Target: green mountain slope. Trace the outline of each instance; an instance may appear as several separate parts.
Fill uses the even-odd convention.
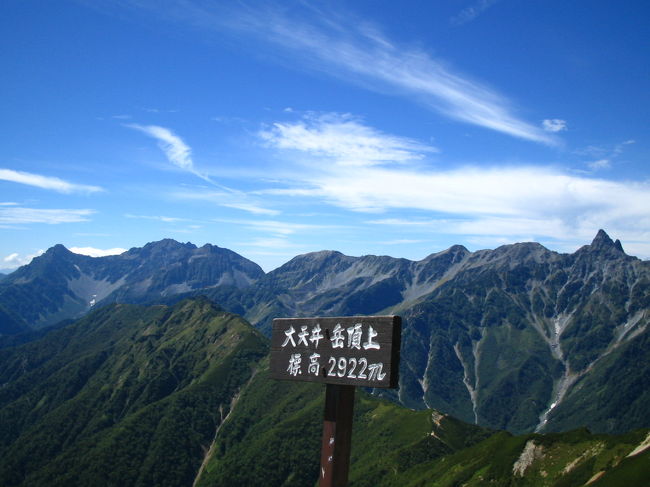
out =
[[[0,439],[0,484],[6,487],[18,485],[84,485],[191,485],[207,448],[238,390],[249,380],[257,362],[268,352],[266,340],[240,318],[217,309],[207,300],[182,301],[173,307],[160,306],[112,305],[91,314],[71,325],[51,332],[39,340],[17,347],[0,350],[0,421],[4,428]]]
[[[368,395],[358,389],[355,403],[349,487],[484,486],[581,486],[593,478],[600,478],[604,484],[625,487],[644,483],[625,483],[616,479],[642,479],[650,482],[650,463],[641,463],[650,450],[633,457],[626,456],[649,438],[648,429],[617,436],[591,434],[585,429],[550,435],[532,434],[518,436],[474,426],[430,410],[413,411]],[[315,384],[275,381],[268,379],[267,368],[263,367],[243,392],[239,401],[220,431],[205,470],[199,479],[198,487],[245,486],[311,486],[317,484],[324,399],[324,386]]]
[[[319,384],[274,381],[268,377],[267,362],[245,389],[237,406],[224,424],[215,443],[214,452],[199,481],[198,486],[255,486],[259,485],[282,486],[300,486],[313,485],[318,479],[325,387]],[[488,430],[426,411],[413,411],[373,397],[358,389],[354,409],[353,443],[351,480],[353,485],[379,486],[384,477],[412,465],[457,451],[490,435]],[[435,430],[437,435],[430,434]]]
[[[319,384],[275,381],[268,378],[267,340],[239,317],[225,312],[200,297],[168,306],[109,305],[76,322],[42,334],[31,342],[0,349],[0,486],[313,486],[317,482],[325,386]],[[643,485],[650,477],[648,429],[617,436],[593,435],[584,430],[549,435],[533,434],[518,436],[471,425],[431,410],[414,411],[357,390],[355,405],[350,478],[350,487],[413,486],[581,486],[591,479],[594,485],[616,486]]]

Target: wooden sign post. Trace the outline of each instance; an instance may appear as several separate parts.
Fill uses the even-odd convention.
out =
[[[369,316],[362,317],[274,319],[271,344],[271,377],[276,379],[321,382],[326,384],[326,393],[320,469],[320,487],[346,487],[348,476],[355,386],[375,388],[394,388],[398,386],[401,321],[399,316]]]

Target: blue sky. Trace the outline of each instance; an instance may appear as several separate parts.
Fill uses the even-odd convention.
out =
[[[0,269],[13,269],[57,243],[88,255],[106,255],[167,237],[229,248],[271,270],[300,253],[332,248],[350,255],[380,254],[417,260],[458,243],[474,250],[522,241],[537,241],[554,250],[568,253],[591,241],[600,227],[621,241],[629,254],[650,258],[649,97],[650,4],[642,1],[590,2],[492,0],[309,2],[215,2],[204,0],[65,1],[5,0],[0,6],[1,114],[0,137]]]

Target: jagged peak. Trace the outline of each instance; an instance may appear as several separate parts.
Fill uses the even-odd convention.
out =
[[[151,242],[146,244],[143,248],[147,249],[148,248],[182,248],[182,247],[190,249],[197,249],[196,245],[195,245],[190,242],[182,243],[170,238],[165,238],[159,241]]]
[[[623,253],[624,251],[620,240],[613,241],[606,232],[602,229],[600,229],[589,247],[593,249],[602,250],[615,249]]]
[[[80,254],[75,254],[72,252],[62,244],[56,244],[41,255],[34,258],[34,261],[45,262],[49,262],[52,260],[66,259],[74,256],[78,256]]]
[[[70,254],[73,253],[62,244],[57,244],[47,250],[45,254]]]
[[[614,243],[615,248],[624,253],[624,249],[623,249],[621,241],[618,239],[616,239]]]
[[[147,254],[185,249],[190,250],[195,250],[197,247],[190,242],[182,243],[170,238],[165,238],[158,241],[149,242],[142,247],[134,247],[130,249],[125,253],[125,257],[133,257]]]
[[[612,246],[614,243],[612,239],[609,236],[603,229],[599,229],[596,235],[591,244],[591,246]]]
[[[228,249],[223,249],[217,245],[209,244],[211,243],[207,243],[200,247],[201,250],[206,250],[204,251],[210,252],[218,250],[226,250]]]

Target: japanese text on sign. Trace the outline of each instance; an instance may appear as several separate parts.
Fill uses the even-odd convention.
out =
[[[353,358],[341,357],[337,358],[329,356],[326,377],[346,377],[352,379],[384,380],[385,375],[382,371],[383,363],[368,363],[367,357]],[[345,348],[364,350],[372,349],[379,350],[381,345],[372,340],[378,335],[370,324],[367,328],[366,341],[362,342],[364,332],[362,323],[357,323],[350,327],[344,329],[338,322],[333,330],[329,345],[332,349]],[[310,331],[307,325],[300,326],[300,331],[296,336],[296,330],[292,325],[284,331],[285,337],[282,347],[295,347],[301,344],[308,347],[311,342],[317,351],[320,342],[323,338],[321,326],[318,322]],[[294,377],[303,373],[301,353],[292,353],[289,358],[287,372]],[[321,354],[314,352],[308,355],[306,366],[306,373],[318,376],[321,368],[320,362]],[[297,342],[294,338],[295,334]]]
[[[281,379],[316,381],[332,383],[360,385],[372,387],[394,387],[399,350],[400,321],[398,317],[383,317],[308,318],[302,319],[275,319],[273,325],[271,362],[272,376]]]

